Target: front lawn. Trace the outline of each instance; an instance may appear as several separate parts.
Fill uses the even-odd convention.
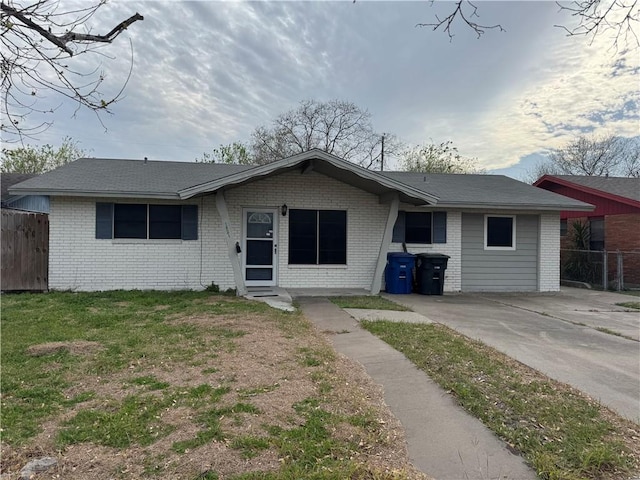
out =
[[[305,478],[368,478],[395,479],[423,477],[408,464],[401,427],[383,404],[381,395],[361,369],[338,356],[299,313],[284,313],[257,302],[203,292],[105,292],[2,295],[2,456],[0,472],[15,474],[33,457],[52,456],[60,463],[49,473],[60,478],[259,478],[282,479]]]

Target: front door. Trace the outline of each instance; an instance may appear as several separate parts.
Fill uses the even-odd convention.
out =
[[[277,209],[243,209],[244,236],[243,243],[243,272],[246,286],[276,286],[277,280]]]

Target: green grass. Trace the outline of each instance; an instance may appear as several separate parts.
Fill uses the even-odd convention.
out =
[[[463,407],[474,415],[525,457],[543,479],[572,480],[580,478],[599,478],[608,473],[633,469],[633,463],[623,442],[613,439],[614,434],[625,434],[621,427],[617,427],[603,415],[598,404],[540,375],[522,375],[514,361],[479,342],[473,341],[441,325],[406,324],[382,321],[374,322],[365,321],[362,326],[401,352],[447,391],[451,391]]]
[[[623,294],[633,296],[640,297],[640,290],[629,290],[625,291],[617,292]]]
[[[342,308],[367,309],[401,311],[408,311],[409,309],[380,296],[346,296],[342,297],[331,297],[330,299],[333,303]]]
[[[3,295],[1,353],[3,398],[2,406],[3,440],[12,444],[21,444],[38,433],[40,420],[61,410],[66,400],[63,391],[70,386],[69,377],[76,375],[108,375],[122,370],[142,359],[148,362],[180,362],[192,360],[203,351],[229,350],[233,348],[233,339],[245,334],[240,330],[214,325],[207,327],[184,324],[172,324],[164,320],[177,315],[259,313],[268,312],[268,306],[255,302],[234,301],[225,297],[224,301],[204,303],[211,295],[205,292],[132,292],[124,292],[24,294]],[[75,340],[98,342],[103,348],[91,356],[73,355],[65,351],[37,357],[28,355],[27,348],[32,345]],[[163,387],[162,382],[154,383],[141,372],[134,382],[148,383],[147,389]],[[211,340],[204,340],[203,332],[210,334]]]
[[[358,460],[369,451],[362,446],[385,443],[380,424],[354,399],[358,396],[338,397],[334,389],[336,382],[343,388],[345,379],[336,375],[334,350],[316,340],[317,333],[301,314],[276,311],[261,303],[201,292],[120,292],[2,295],[2,446],[22,450],[31,448],[44,423],[56,424],[50,444],[62,457],[72,444],[78,453],[97,445],[113,449],[114,471],[105,476],[124,477],[133,452],[146,477],[169,478],[177,473],[186,478],[220,478],[219,472],[210,469],[194,475],[188,452],[216,441],[248,460],[268,450],[283,460],[279,469],[242,474],[234,478],[311,479],[347,478],[406,479],[402,472],[385,473]],[[242,356],[255,354],[238,348],[237,342],[248,333],[237,324],[247,325],[246,316],[250,316],[261,329],[276,328],[289,343],[290,357],[279,358],[314,384],[314,391],[304,403],[282,405],[282,411],[291,410],[288,416],[275,415],[279,426],[270,425],[269,416],[252,403],[263,394],[278,395],[284,382],[289,381],[287,371],[277,382],[240,388],[235,362],[242,362]],[[61,350],[39,356],[29,355],[29,347],[54,342],[94,342],[92,350],[77,353]],[[197,426],[192,436],[169,442],[166,437],[180,428],[168,420],[171,409],[180,409],[180,425]],[[181,374],[188,368],[195,375],[207,375],[199,385]],[[346,439],[335,434],[347,427],[358,434]],[[232,432],[255,425],[259,431],[249,434]]]
[[[632,309],[636,309],[640,310],[640,302],[625,302],[621,303],[617,303],[616,305],[623,307]]]

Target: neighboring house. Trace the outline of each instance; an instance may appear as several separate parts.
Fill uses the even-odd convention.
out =
[[[632,252],[624,257],[624,281],[630,284],[640,284],[640,178],[557,175],[545,175],[534,183],[534,186],[594,205],[596,210],[587,213],[569,209],[561,211],[561,248],[571,249],[575,247],[571,242],[572,225],[577,222],[589,225],[590,237],[589,249],[597,250]],[[611,271],[616,268],[613,263],[608,266]]]
[[[296,288],[364,288],[374,294],[380,291],[388,251],[401,251],[403,240],[410,252],[436,252],[451,256],[445,280],[445,291],[555,291],[559,289],[559,212],[566,209],[589,211],[591,206],[505,177],[484,175],[433,175],[417,173],[371,171],[318,150],[314,150],[260,166],[126,160],[82,159],[11,188],[13,194],[50,195],[50,289],[104,290],[113,289],[201,289],[215,282],[221,289],[236,288],[241,295],[250,286]]]
[[[596,209],[591,212],[565,210],[561,211],[562,239],[562,248],[570,248],[567,234],[570,230],[572,222],[579,221],[590,225],[590,249],[594,250],[621,251],[640,251],[640,178],[606,177],[562,175],[555,176],[545,175],[534,183],[534,186],[594,205]]]
[[[37,176],[37,174],[7,173],[0,173],[1,203],[2,208],[6,208],[23,211],[41,213],[49,213],[49,197],[41,195],[10,195],[8,191],[11,186]]]

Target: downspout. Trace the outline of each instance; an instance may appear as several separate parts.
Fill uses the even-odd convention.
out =
[[[231,235],[231,225],[225,197],[223,191],[217,191],[215,195],[216,201],[216,205],[221,221],[223,231],[227,245],[228,255],[233,271],[237,294],[239,296],[246,295],[247,291],[242,274],[240,261],[235,242],[234,241]]]
[[[399,195],[396,193],[390,200],[388,216],[384,233],[381,244],[375,271],[371,286],[371,294],[376,295],[380,293],[383,273],[385,268],[387,259],[386,258],[392,239],[394,226],[398,216],[399,200]]]

